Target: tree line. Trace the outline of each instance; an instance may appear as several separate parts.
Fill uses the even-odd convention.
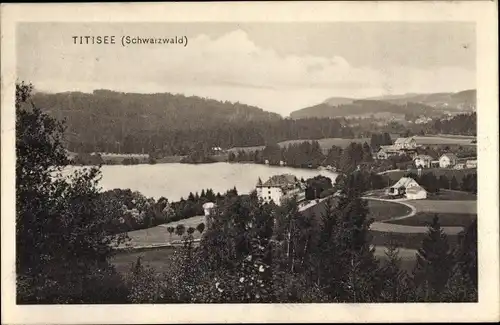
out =
[[[372,162],[373,160],[371,147],[365,142],[363,144],[356,142],[352,142],[345,148],[334,145],[325,154],[317,141],[304,141],[299,143],[292,143],[285,146],[280,146],[277,144],[271,144],[266,146],[262,149],[250,150],[239,150],[235,152],[229,152],[228,159],[229,162],[252,162],[261,164],[266,163],[270,165],[284,165],[292,167],[305,168],[316,168],[329,165],[335,167],[339,170],[348,172],[356,169],[360,164]]]

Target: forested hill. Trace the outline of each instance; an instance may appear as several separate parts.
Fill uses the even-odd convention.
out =
[[[351,130],[332,120],[307,119],[299,121],[284,119],[278,114],[267,112],[259,108],[238,103],[223,102],[209,99],[164,93],[153,94],[120,93],[107,90],[97,90],[92,93],[70,92],[53,94],[37,93],[32,97],[35,105],[56,118],[66,120],[66,133],[67,147],[70,151],[81,152],[103,151],[108,152],[141,153],[157,153],[161,155],[187,155],[194,151],[205,150],[214,146],[225,148],[237,146],[253,146],[286,140],[303,139],[317,139],[327,137],[353,137]]]
[[[238,103],[225,102],[193,96],[189,97],[167,93],[146,94],[117,92],[106,90],[97,90],[92,93],[70,92],[52,94],[40,93],[35,94],[33,99],[35,104],[58,118],[65,118],[69,129],[76,133],[87,131],[96,131],[100,134],[107,129],[115,130],[123,127],[130,131],[146,131],[157,130],[162,128],[183,130],[200,127],[208,127],[230,122],[265,121],[281,120],[280,115],[273,113],[267,112],[259,108]]]
[[[387,113],[395,115],[423,115],[427,116],[439,115],[446,111],[455,111],[470,112],[476,108],[476,89],[452,93],[410,94],[384,96],[362,99],[330,98],[320,104],[295,111],[290,114],[293,119],[316,117],[334,117],[367,116],[379,113]]]
[[[321,118],[350,117],[367,116],[385,113],[396,115],[414,114],[421,115],[431,115],[435,114],[435,109],[426,105],[418,103],[411,103],[400,105],[378,100],[353,100],[352,103],[333,106],[326,102],[310,107],[295,111],[290,114],[291,118],[297,119],[314,117]]]

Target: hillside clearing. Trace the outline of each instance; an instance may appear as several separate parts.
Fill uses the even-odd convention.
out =
[[[430,225],[435,215],[439,216],[439,222],[442,227],[467,227],[473,220],[477,219],[477,214],[451,213],[439,213],[437,214],[429,212],[420,212],[409,218],[398,220],[390,220],[385,222],[387,223],[419,227],[423,226],[424,227]]]
[[[407,203],[414,206],[418,212],[442,213],[461,214],[477,214],[477,201],[443,200],[408,200]]]

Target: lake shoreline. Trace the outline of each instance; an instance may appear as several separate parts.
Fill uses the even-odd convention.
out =
[[[299,178],[307,179],[320,175],[328,177],[334,182],[338,174],[327,170],[297,168],[285,166],[271,166],[263,164],[218,162],[206,164],[169,163],[159,164],[121,165],[102,165],[100,169],[102,178],[100,184],[101,190],[126,189],[139,192],[148,197],[157,199],[164,197],[171,201],[178,201],[182,198],[186,199],[189,194],[211,189],[216,193],[224,193],[235,187],[240,194],[247,194],[254,190],[259,178],[264,181],[275,175],[286,174],[291,174]],[[93,166],[67,166],[65,173],[71,173],[75,170],[92,167]]]

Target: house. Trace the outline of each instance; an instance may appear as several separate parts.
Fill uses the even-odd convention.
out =
[[[423,188],[420,186],[413,186],[406,189],[406,193],[405,194],[406,198],[413,200],[424,199],[428,198],[427,197],[427,191]]]
[[[466,166],[466,168],[477,168],[477,160],[475,159],[473,160],[467,160],[465,164]]]
[[[402,178],[392,186],[386,190],[386,194],[391,195],[401,195],[405,194],[408,189],[414,187],[419,187],[420,185],[412,178],[406,177],[402,177]]]
[[[379,159],[384,160],[389,158],[393,156],[397,156],[401,154],[401,153],[398,149],[391,145],[387,146],[381,146],[379,150],[376,155],[376,158]]]
[[[305,187],[295,176],[288,174],[281,175],[277,175],[273,176],[263,183],[259,181],[256,187],[257,196],[265,203],[273,202],[278,205],[282,204],[284,200],[292,197],[296,195],[298,200],[301,200],[305,198]]]
[[[439,167],[442,168],[450,168],[454,166],[457,163],[458,159],[456,155],[451,153],[445,153],[447,154],[443,154],[439,159]]]
[[[416,150],[417,146],[415,139],[413,137],[409,138],[397,138],[394,144],[392,145],[381,146],[379,150],[376,155],[376,159],[387,159],[393,156],[403,155],[416,156],[417,154]]]
[[[417,168],[419,167],[426,168],[431,168],[431,163],[433,159],[431,156],[427,155],[417,155],[414,159],[414,163]]]
[[[410,138],[397,138],[393,146],[397,149],[399,150],[404,149],[416,149],[417,147],[417,145],[415,139],[412,137],[408,137]]]

